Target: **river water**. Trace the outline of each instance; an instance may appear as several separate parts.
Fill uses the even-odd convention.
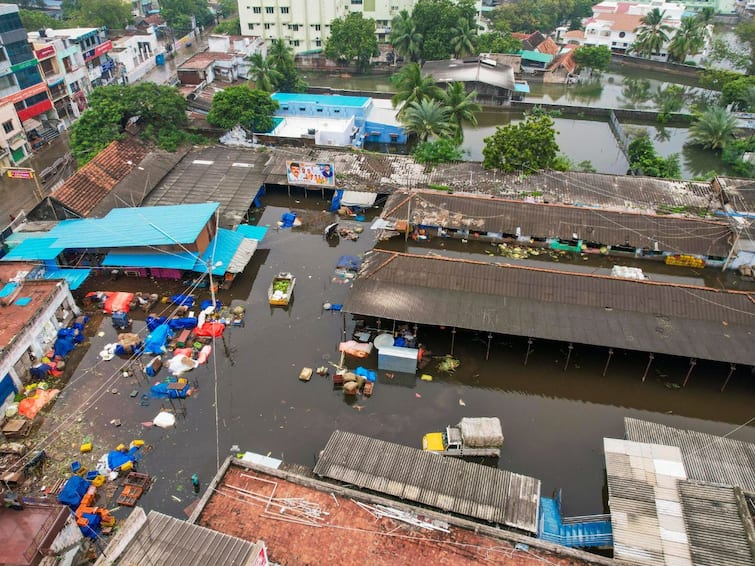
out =
[[[574,106],[643,109],[653,110],[657,108],[652,98],[630,99],[625,87],[629,80],[646,80],[650,94],[674,84],[682,84],[692,91],[697,88],[695,82],[679,78],[680,83],[670,83],[662,73],[621,67],[602,74],[599,80],[583,84],[573,85],[546,84],[535,81],[530,81],[531,93],[525,98],[529,102],[539,102]],[[628,167],[627,161],[620,149],[606,121],[556,117],[557,142],[561,151],[575,165],[587,160],[599,173],[626,174]],[[658,153],[665,157],[675,153],[679,154],[683,178],[703,176],[714,170],[721,174],[731,174],[730,167],[715,153],[688,145],[688,129],[649,124],[623,124],[628,133],[647,131],[654,143]],[[465,127],[463,148],[467,160],[481,161],[485,138],[495,133],[496,127],[521,121],[522,112],[487,109],[478,115],[478,128]],[[378,92],[395,92],[388,75],[341,75],[322,73],[310,73],[303,76],[310,85],[338,89]]]
[[[525,367],[526,339],[496,335],[489,360],[485,360],[487,336],[458,332],[453,352],[462,362],[454,374],[442,374],[433,363],[423,371],[433,376],[432,382],[397,373],[392,379],[380,371],[373,397],[349,400],[326,379],[315,375],[307,384],[297,379],[301,367],[316,367],[338,360],[337,344],[344,334],[341,314],[322,310],[323,302],[343,303],[350,287],[333,274],[338,256],[361,254],[373,247],[375,234],[367,229],[357,241],[325,242],[321,230],[333,217],[325,211],[329,203],[297,190],[290,198],[284,190],[270,190],[257,217],[260,225],[272,226],[292,207],[304,220],[304,226],[290,230],[271,229],[247,269],[230,290],[219,293],[224,302],[240,301],[247,305],[246,327],[227,329],[223,347],[219,341],[215,349],[218,379],[214,378],[212,364],[196,369],[189,377],[199,383],[199,392],[185,403],[189,414],[168,432],[152,428],[138,432],[155,448],[145,458],[142,469],[159,477],[154,489],[142,499],[143,506],[178,515],[190,501],[188,476],[198,472],[204,486],[233,446],[310,466],[336,428],[420,448],[422,435],[457,422],[463,416],[500,416],[506,438],[498,466],[541,479],[544,496],[563,488],[564,512],[574,515],[601,513],[606,507],[602,437],[623,438],[623,417],[631,416],[716,434],[726,434],[753,416],[755,389],[749,369],[738,369],[724,394],[719,391],[729,366],[699,362],[686,388],[680,388],[688,361],[658,356],[645,384],[641,380],[648,356],[618,350],[604,378],[605,349],[575,346],[569,371],[564,372],[566,345],[537,341]],[[274,273],[291,270],[297,277],[293,303],[287,310],[268,306],[266,292]],[[450,352],[450,331],[420,327],[419,337],[435,356]],[[135,406],[135,423],[152,419],[159,409]],[[347,357],[348,366],[376,367],[375,353],[365,361]],[[744,428],[732,437],[755,442],[755,428]],[[353,322],[347,317],[347,335],[352,334]]]

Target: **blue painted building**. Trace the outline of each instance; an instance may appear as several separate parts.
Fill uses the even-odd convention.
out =
[[[407,135],[403,127],[396,118],[396,111],[388,100],[375,99],[368,97],[298,93],[274,93],[271,97],[280,104],[276,115],[280,120],[270,134],[275,136],[299,138],[313,138],[318,145],[354,146],[361,147],[365,141],[383,143],[406,144]]]

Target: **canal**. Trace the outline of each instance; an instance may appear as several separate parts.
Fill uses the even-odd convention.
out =
[[[372,209],[359,240],[324,241],[321,229],[334,219],[318,195],[270,190],[256,221],[271,228],[247,269],[231,290],[218,295],[226,303],[242,302],[247,306],[246,327],[229,329],[215,350],[216,380],[212,363],[193,371],[190,377],[199,383],[198,393],[186,402],[187,418],[180,418],[176,429],[147,428],[139,431],[153,448],[142,467],[159,478],[154,489],[142,499],[142,505],[179,516],[192,498],[186,494],[190,473],[199,473],[204,488],[215,470],[217,458],[222,461],[234,446],[310,467],[335,428],[420,448],[422,435],[458,421],[462,416],[498,416],[502,420],[505,440],[499,467],[542,479],[543,496],[562,488],[565,513],[573,515],[599,513],[605,510],[605,485],[602,437],[623,438],[623,418],[630,416],[716,434],[727,434],[753,416],[755,389],[749,369],[739,368],[724,393],[719,392],[729,366],[699,362],[686,388],[680,387],[688,366],[687,361],[659,356],[646,382],[641,381],[648,355],[618,351],[603,377],[606,353],[604,349],[576,346],[569,369],[564,373],[566,345],[537,341],[525,367],[526,339],[496,335],[489,360],[485,360],[487,337],[461,331],[456,337],[454,353],[462,363],[454,373],[441,373],[433,363],[424,370],[433,381],[422,381],[418,377],[380,372],[373,397],[349,400],[325,378],[314,376],[307,384],[297,379],[301,367],[317,367],[338,360],[337,346],[343,335],[343,322],[340,313],[322,310],[323,302],[343,303],[349,294],[349,281],[333,275],[338,256],[363,254],[376,243],[368,221],[380,211]],[[293,271],[297,277],[294,302],[287,310],[268,306],[266,292],[272,277],[280,271]],[[450,352],[451,331],[420,327],[419,338],[436,356]],[[304,220],[301,228],[275,231],[276,222],[291,208]],[[158,409],[134,406],[134,423],[151,419]],[[376,367],[375,353],[366,360],[347,358],[348,367]],[[731,437],[755,442],[755,427],[735,432]],[[113,415],[107,407],[117,396],[103,397],[96,408],[105,415]],[[347,336],[355,324],[347,317]]]

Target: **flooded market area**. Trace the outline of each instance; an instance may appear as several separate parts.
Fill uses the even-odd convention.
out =
[[[298,379],[302,368],[328,367],[339,361],[338,344],[355,331],[355,320],[335,309],[325,310],[324,304],[341,305],[347,300],[352,280],[335,272],[340,256],[361,256],[376,244],[377,232],[369,228],[380,209],[370,209],[362,221],[346,220],[346,237],[325,240],[322,230],[337,219],[317,190],[269,188],[250,223],[269,228],[251,262],[229,290],[219,290],[218,299],[227,305],[245,305],[244,326],[232,326],[213,342],[214,355],[203,365],[186,374],[194,393],[184,400],[143,399],[152,382],[136,372],[123,377],[120,357],[104,362],[99,355],[103,347],[117,338],[108,316],[92,334],[87,352],[41,432],[53,433],[46,448],[52,457],[77,449],[84,437],[91,437],[95,449],[78,460],[92,468],[101,453],[137,438],[147,443],[138,469],[155,477],[155,483],[138,504],[179,517],[199,497],[192,492],[191,475],[198,475],[201,494],[225,457],[246,450],[311,468],[334,430],[348,431],[420,449],[424,433],[442,430],[464,417],[496,416],[501,419],[505,439],[497,467],[541,479],[544,497],[562,489],[563,513],[570,516],[602,513],[607,509],[603,437],[623,438],[625,416],[755,442],[755,428],[740,424],[751,423],[755,388],[750,368],[738,367],[722,393],[721,388],[729,372],[728,364],[699,361],[685,387],[688,360],[658,354],[644,383],[647,354],[617,350],[606,369],[607,349],[575,345],[566,370],[567,344],[536,340],[528,355],[527,338],[495,335],[489,347],[487,334],[420,326],[415,333],[433,358],[417,375],[378,371],[372,396],[349,397],[328,378],[315,375],[306,383]],[[296,274],[295,297],[288,307],[270,307],[267,294],[272,278],[281,271]],[[450,252],[411,242],[409,246],[399,237],[376,245],[426,254],[453,253],[460,241],[446,242]],[[176,428],[150,426],[163,407],[177,414]],[[375,351],[367,359],[345,357],[347,367],[378,368]],[[436,357],[451,353],[461,362],[454,371],[440,371]],[[99,278],[104,290],[127,290],[130,280]],[[294,210],[302,226],[276,229],[280,219]],[[367,320],[365,326],[392,330],[394,321]],[[197,301],[210,298],[209,289],[196,289]],[[144,321],[134,320],[134,333],[144,329]],[[690,279],[695,275],[684,270],[675,272]]]

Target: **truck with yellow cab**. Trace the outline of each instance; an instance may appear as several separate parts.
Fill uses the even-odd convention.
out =
[[[463,457],[468,456],[499,457],[504,438],[499,417],[465,417],[455,426],[447,426],[445,432],[432,432],[423,436],[423,450],[447,456]]]

